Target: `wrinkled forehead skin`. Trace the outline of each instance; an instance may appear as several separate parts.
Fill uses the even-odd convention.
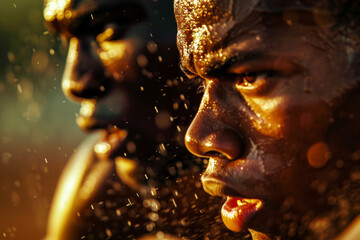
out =
[[[201,74],[204,66],[214,61],[221,63],[225,61],[227,56],[231,51],[231,46],[226,49],[222,49],[223,45],[230,42],[232,36],[228,33],[236,31],[237,35],[241,35],[241,31],[245,32],[251,30],[251,27],[262,21],[258,14],[256,18],[251,17],[254,13],[260,13],[282,12],[288,9],[310,9],[316,7],[323,7],[324,1],[302,1],[301,3],[295,0],[175,0],[174,4],[176,19],[178,26],[177,42],[181,56],[181,61],[182,65],[187,66],[191,72],[196,72]]]
[[[176,0],[174,5],[175,9],[176,18],[178,26],[178,31],[177,40],[181,57],[182,65],[187,66],[191,66],[191,63],[196,61],[200,64],[205,58],[205,54],[210,51],[211,46],[221,42],[224,35],[232,28],[233,28],[236,22],[240,22],[250,14],[254,9],[258,2],[258,0],[246,0],[242,1],[232,0],[227,1],[223,0]],[[192,72],[196,72],[196,70],[189,67]]]

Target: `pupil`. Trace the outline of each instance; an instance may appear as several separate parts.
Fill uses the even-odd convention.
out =
[[[256,78],[255,74],[247,74],[242,78],[244,78],[244,82],[245,84],[248,83],[254,83],[256,79]]]

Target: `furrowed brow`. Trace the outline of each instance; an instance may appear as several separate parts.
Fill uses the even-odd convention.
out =
[[[203,71],[201,75],[204,77],[216,77],[224,73],[228,72],[228,71],[234,64],[239,65],[264,57],[266,54],[264,50],[239,50],[233,49],[235,50],[228,49],[228,53],[229,51],[230,53],[228,57],[227,56],[225,61],[215,61],[211,63],[213,61],[208,61],[212,64],[210,64],[207,66],[203,67]]]
[[[209,64],[199,66],[196,62],[192,63],[195,65],[192,68],[180,62],[180,67],[182,71],[186,74],[189,79],[192,79],[197,77],[206,78],[216,78],[229,71],[229,69],[235,65],[241,65],[257,59],[260,59],[266,57],[266,52],[263,48],[251,50],[247,49],[246,50],[238,49],[234,47],[230,47],[225,50],[230,54],[226,54],[225,60],[217,60],[219,61],[214,60],[217,56],[214,54],[208,56],[207,63]]]

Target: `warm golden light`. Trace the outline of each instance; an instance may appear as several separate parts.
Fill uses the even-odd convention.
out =
[[[64,232],[57,232],[60,230],[64,230],[68,228],[69,219],[66,217],[71,216],[70,212],[74,211],[81,204],[79,201],[75,201],[77,198],[84,179],[90,167],[93,163],[93,153],[89,150],[89,146],[93,146],[102,136],[102,134],[94,134],[87,139],[83,144],[79,146],[76,152],[72,157],[64,170],[62,175],[58,184],[58,188],[55,194],[49,218],[47,240],[54,240],[67,239],[62,237],[68,233]]]
[[[105,142],[101,142],[101,143],[96,144],[94,148],[94,151],[99,154],[104,154],[111,150],[111,145],[109,143]]]
[[[97,42],[101,42],[105,41],[111,37],[114,33],[114,29],[112,28],[107,28],[103,33],[99,34],[96,38]]]
[[[138,167],[138,163],[134,160],[122,157],[117,157],[115,161],[116,169],[118,175],[123,182],[134,189],[138,189],[140,187],[136,177],[135,174]]]
[[[81,116],[88,117],[92,116],[95,110],[95,100],[84,100],[83,102],[82,100],[80,111]]]
[[[43,12],[44,17],[46,21],[53,21],[56,17],[58,20],[62,20],[65,14],[65,9],[67,9],[69,7],[71,0],[52,0],[48,1],[45,8]],[[67,16],[69,15],[67,14],[66,14]]]

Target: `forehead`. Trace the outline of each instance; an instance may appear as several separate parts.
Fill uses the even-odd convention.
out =
[[[202,26],[203,24],[210,25],[221,23],[226,21],[230,19],[238,19],[245,18],[254,9],[258,2],[258,0],[244,0],[240,1],[232,0],[176,0],[174,5],[176,14],[181,28],[187,27],[192,30]]]
[[[190,66],[196,57],[199,64],[205,58],[204,54],[209,51],[210,46],[213,46],[222,41],[224,36],[233,26],[235,22],[246,18],[253,10],[257,3],[257,0],[246,0],[242,1],[220,0],[176,0],[174,5],[175,9],[175,14],[178,26],[178,37],[177,39],[181,56],[182,66]],[[239,14],[235,14],[236,10]],[[192,72],[196,72],[193,68]],[[240,6],[246,6],[243,8]]]
[[[280,12],[288,9],[295,8],[293,9],[299,8],[303,9],[318,8],[316,9],[324,8],[328,5],[326,0],[175,0],[174,7],[175,5],[175,11],[179,19],[184,19],[188,20],[187,24],[195,27],[205,23],[207,24],[216,23],[220,21],[225,21],[230,18],[236,21],[242,21],[254,11],[265,12]]]
[[[94,10],[102,6],[107,5],[111,6],[115,4],[120,1],[112,0],[45,0],[44,16],[46,21],[51,21],[56,20],[60,21],[67,18],[71,18],[72,16],[71,11],[87,11]]]
[[[107,15],[112,14],[120,18],[124,16],[136,18],[138,23],[146,18],[155,24],[159,21],[158,18],[173,19],[172,2],[167,0],[159,0],[155,1],[147,0],[45,0],[44,6],[44,20],[57,29],[57,25],[67,25],[73,22],[85,20],[89,20],[95,18],[95,14],[102,14],[106,13]]]
[[[47,13],[48,17],[55,16],[67,10],[76,10],[90,8],[97,8],[103,6],[129,5],[130,4],[140,5],[141,6],[150,12],[155,8],[158,10],[168,9],[168,7],[172,5],[168,3],[170,1],[162,0],[153,1],[149,0],[45,0],[44,4],[45,6],[44,12]]]
[[[234,45],[240,42],[241,38],[250,35],[254,36],[284,23],[286,17],[292,17],[295,13],[306,22],[311,25],[313,24],[313,14],[314,10],[321,6],[324,7],[322,1],[310,1],[307,4],[305,0],[301,2],[294,0],[191,0],[175,0],[175,13],[178,26],[178,44],[181,56],[182,65],[188,68],[193,72],[199,72],[199,68],[196,68],[194,61],[199,65],[205,65],[211,62],[221,62],[226,61],[228,53],[224,46]]]

